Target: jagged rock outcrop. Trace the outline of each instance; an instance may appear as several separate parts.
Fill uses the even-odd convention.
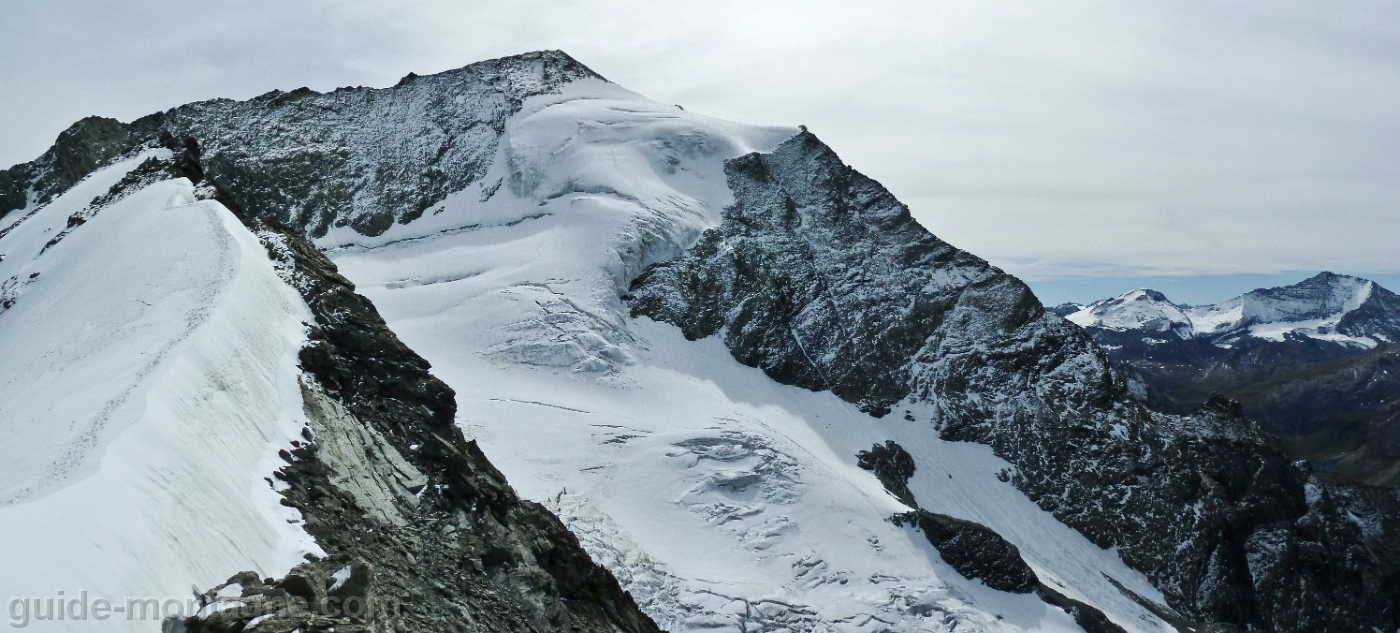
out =
[[[991,588],[1012,593],[1029,593],[1035,590],[1037,583],[1036,575],[1021,558],[1018,549],[989,528],[976,523],[922,510],[894,516],[895,523],[917,525],[947,563],[965,577],[981,580]]]
[[[365,235],[378,235],[397,222],[408,223],[442,200],[483,176],[491,162],[506,121],[531,96],[553,93],[571,81],[603,78],[560,51],[543,51],[476,63],[453,71],[424,76],[409,75],[393,88],[344,87],[325,94],[303,88],[289,92],[275,91],[244,101],[220,99],[189,104],[127,123],[93,116],[74,125],[40,159],[0,172],[0,215],[25,206],[30,196],[39,204],[62,192],[95,167],[163,133],[196,139],[203,151],[205,169],[224,186],[233,201],[261,217],[273,218],[305,236],[322,237],[333,227],[348,227]]]
[[[877,183],[844,166],[813,134],[803,132],[769,156],[751,155],[732,160],[726,167],[736,203],[727,210],[724,226],[707,232],[684,258],[654,266],[634,282],[633,313],[677,324],[689,339],[699,339],[722,332],[737,361],[761,368],[780,382],[834,393],[880,416],[910,393],[914,379],[908,359],[927,348],[930,336],[967,330],[966,336],[1013,328],[1036,318],[1040,307],[1027,287],[976,257],[939,240],[919,226],[904,206]],[[964,316],[974,312],[986,318],[974,323]]]
[[[941,558],[964,577],[979,580],[992,589],[1014,593],[1034,593],[1047,603],[1063,609],[1088,633],[1123,633],[1123,629],[1110,621],[1101,611],[1085,603],[1069,598],[1042,582],[1021,556],[1018,549],[993,530],[978,523],[928,511],[919,507],[906,484],[916,469],[913,457],[897,443],[887,440],[884,446],[876,445],[869,451],[858,453],[858,465],[875,473],[887,490],[916,510],[890,517],[895,525],[916,527],[939,553]],[[1162,610],[1139,596],[1139,601],[1151,609]],[[1170,619],[1174,614],[1158,613]]]
[[[1042,582],[1020,556],[1019,550],[994,531],[980,524],[920,509],[913,512],[896,515],[891,520],[897,525],[909,525],[918,527],[944,560],[964,577],[980,580],[990,588],[1011,593],[1034,593],[1045,602],[1064,610],[1088,633],[1125,633],[1124,629],[1111,621],[1099,610],[1078,600],[1071,599]]]
[[[206,168],[241,206],[262,217],[270,217],[307,235],[321,237],[332,227],[348,227],[367,235],[378,235],[397,222],[408,223],[448,196],[480,178],[490,165],[507,118],[517,112],[527,97],[555,92],[571,80],[602,78],[560,51],[547,51],[476,63],[457,70],[426,76],[410,75],[389,89],[345,88],[323,94],[303,88],[289,92],[276,91],[245,101],[221,99],[190,104],[135,121],[131,126],[134,136],[151,136],[160,131],[196,139],[203,149]]]
[[[282,579],[261,579],[253,572],[242,572],[231,577],[229,581],[197,596],[199,611],[182,623],[187,633],[233,633],[253,629],[278,633],[297,631],[312,633],[337,631],[341,633],[364,633],[385,629],[400,619],[407,608],[404,604],[380,596],[377,577],[372,566],[359,559],[347,562],[323,561],[299,565]]]
[[[729,161],[726,171],[736,199],[719,227],[706,232],[686,256],[651,267],[632,284],[632,313],[677,325],[691,339],[720,334],[735,358],[784,383],[831,392],[879,416],[901,401],[924,404],[944,439],[985,443],[1016,467],[1011,480],[1034,501],[1102,547],[1115,547],[1127,564],[1148,574],[1175,607],[1191,618],[1278,631],[1395,629],[1400,561],[1391,548],[1400,527],[1400,502],[1394,495],[1325,487],[1291,464],[1279,446],[1227,403],[1216,402],[1188,417],[1156,416],[1137,403],[1101,351],[1081,329],[1044,309],[1023,283],[926,232],[886,190],[844,164],[813,135],[803,132],[769,154],[753,154]]]
[[[114,119],[92,116],[78,121],[60,134],[52,147],[36,160],[0,171],[0,217],[33,203],[37,205],[47,203],[97,168],[133,148],[128,126]]]
[[[917,507],[917,502],[906,484],[915,472],[916,466],[912,457],[903,447],[890,439],[883,445],[876,444],[868,451],[861,451],[857,456],[857,465],[863,469],[872,471],[888,491],[902,502],[911,507]]]

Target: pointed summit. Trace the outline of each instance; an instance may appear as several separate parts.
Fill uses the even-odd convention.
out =
[[[564,85],[576,81],[589,79],[605,81],[608,80],[561,50],[545,50],[530,52],[477,62],[459,68],[428,75],[420,75],[410,72],[393,88],[400,88],[424,81],[459,81],[465,77],[485,81],[508,93],[537,94],[555,91]]]

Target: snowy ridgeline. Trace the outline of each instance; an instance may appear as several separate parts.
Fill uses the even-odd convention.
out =
[[[718,224],[733,195],[726,186],[723,161],[752,151],[770,151],[798,130],[756,128],[721,122],[647,100],[602,81],[580,81],[554,95],[531,98],[509,122],[491,167],[478,184],[450,197],[416,221],[373,237],[334,231],[317,241],[395,329],[458,392],[459,422],[521,493],[554,509],[660,624],[668,630],[945,630],[969,625],[986,630],[1078,630],[1070,616],[1033,596],[996,592],[951,570],[920,533],[887,520],[906,509],[856,464],[856,453],[893,438],[913,453],[918,471],[910,485],[923,508],[987,524],[1017,546],[1044,582],[1101,609],[1127,630],[1170,630],[1114,586],[1109,577],[1143,596],[1163,600],[1143,576],[1057,521],[996,475],[1008,466],[984,446],[940,441],[932,427],[889,416],[877,420],[834,396],[776,384],[760,371],[740,366],[716,338],[690,343],[672,326],[628,318],[621,296],[646,264],[673,258],[705,229]]]
[[[0,335],[9,363],[4,377],[5,462],[0,587],[12,627],[49,630],[224,631],[257,629],[275,633],[337,629],[350,633],[378,630],[457,631],[465,621],[493,631],[513,627],[581,633],[656,633],[655,626],[549,511],[518,498],[494,467],[455,428],[452,390],[427,373],[428,364],[399,342],[366,301],[313,246],[281,228],[230,211],[225,193],[205,178],[189,145],[179,152],[146,148],[87,179],[49,205],[26,210],[0,237],[15,284],[0,315]]]
[[[304,424],[297,358],[309,313],[301,297],[278,278],[263,246],[229,211],[213,201],[197,201],[189,181],[167,179],[100,208],[89,204],[147,158],[170,154],[156,149],[100,170],[46,206],[7,217],[0,274],[7,292],[0,320],[0,529],[0,594],[10,605],[16,598],[88,595],[124,609],[125,599],[175,600],[187,615],[192,586],[208,587],[245,568],[277,576],[319,548],[302,529],[298,512],[282,505],[268,478],[281,463],[277,451],[288,448]],[[159,630],[159,623],[118,614],[103,623],[90,618],[62,625],[74,630]],[[60,623],[31,621],[30,625],[53,631]]]
[[[1140,331],[1149,335],[1172,334],[1181,339],[1208,339],[1223,347],[1242,335],[1273,341],[1282,341],[1291,334],[1368,349],[1380,344],[1400,341],[1400,297],[1371,281],[1351,276],[1323,273],[1292,286],[1256,290],[1218,304],[1192,307],[1173,303],[1159,291],[1139,289],[1088,305],[1065,305],[1057,308],[1068,320],[1082,326],[1121,332]]]

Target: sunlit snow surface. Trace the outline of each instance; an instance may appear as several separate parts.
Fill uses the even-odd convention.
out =
[[[1140,330],[1157,333],[1176,332],[1184,338],[1192,336],[1192,319],[1182,308],[1168,301],[1161,294],[1145,289],[1136,289],[1113,299],[1088,306],[1066,316],[1068,320],[1082,327],[1094,326],[1117,331]]]
[[[279,280],[258,240],[219,203],[195,200],[191,185],[184,178],[154,184],[104,209],[80,226],[69,227],[69,219],[144,159],[145,155],[100,170],[38,212],[18,211],[5,224],[19,223],[0,240],[0,281],[9,280],[13,305],[0,313],[0,547],[0,599],[88,595],[122,606],[127,598],[187,601],[192,586],[209,587],[246,568],[279,576],[316,547],[300,526],[298,513],[281,505],[267,478],[280,464],[277,455],[303,427],[296,360],[310,313],[296,292]],[[159,630],[159,623],[117,615],[110,619],[29,623],[44,630]],[[44,246],[67,227],[73,230],[46,250]]]
[[[646,264],[673,256],[718,220],[729,199],[722,161],[753,151],[769,151],[797,130],[741,126],[691,114],[597,81],[572,83],[561,95],[533,98],[510,120],[488,177],[411,222],[374,238],[335,231],[319,242],[393,327],[457,391],[460,424],[523,496],[542,502],[560,514],[595,557],[609,567],[662,627],[673,631],[836,630],[1079,630],[1067,615],[1033,597],[993,591],[952,571],[918,533],[889,523],[888,516],[906,510],[867,472],[856,467],[855,452],[893,438],[913,453],[919,469],[910,486],[926,509],[983,522],[1013,542],[1045,581],[1098,607],[1130,630],[1170,630],[1111,586],[1104,573],[1154,601],[1161,599],[1144,578],[1051,517],[994,475],[1006,465],[982,445],[942,443],[927,424],[871,418],[833,396],[782,386],[733,360],[718,339],[687,342],[674,327],[628,317],[619,295]]]
[[[1292,334],[1369,349],[1384,341],[1372,336],[1355,336],[1336,331],[1337,327],[1348,314],[1362,307],[1375,289],[1374,281],[1337,275],[1321,295],[1302,297],[1279,296],[1278,289],[1251,292],[1217,304],[1192,307],[1174,304],[1159,292],[1145,289],[1137,289],[1116,297],[1085,306],[1065,318],[1082,327],[1095,327],[1120,332],[1136,330],[1148,333],[1175,333],[1179,338],[1218,337],[1217,345],[1229,346],[1232,338],[1244,334],[1277,342]]]

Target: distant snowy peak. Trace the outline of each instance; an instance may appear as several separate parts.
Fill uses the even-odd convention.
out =
[[[1186,307],[1175,304],[1160,292],[1148,289],[1137,289],[1114,298],[1100,301],[1088,306],[1082,306],[1078,311],[1065,315],[1068,320],[1082,327],[1094,327],[1117,331],[1138,330],[1151,333],[1175,333],[1181,338],[1193,338],[1193,322],[1186,312]]]
[[[1372,281],[1352,276],[1323,272],[1294,285],[1255,290],[1219,304],[1194,307],[1171,303],[1161,292],[1141,289],[1072,310],[1072,303],[1056,309],[1069,320],[1083,327],[1122,332],[1137,331],[1154,334],[1174,332],[1182,339],[1205,338],[1226,347],[1243,335],[1280,342],[1292,335],[1368,348],[1384,343],[1400,341],[1400,297]]]

